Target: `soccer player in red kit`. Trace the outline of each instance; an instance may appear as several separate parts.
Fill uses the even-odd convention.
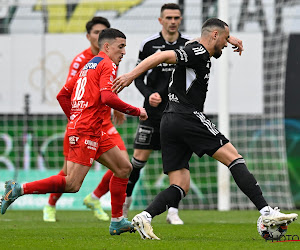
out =
[[[0,205],[1,213],[4,214],[9,206],[19,197],[25,194],[68,193],[78,192],[86,175],[88,172],[94,160],[109,168],[114,174],[110,181],[109,187],[111,194],[111,198],[112,216],[109,231],[111,235],[118,235],[124,232],[131,231],[135,229],[128,220],[123,217],[122,206],[125,200],[128,177],[132,169],[130,162],[120,153],[120,149],[116,146],[106,133],[102,131],[102,123],[106,105],[118,110],[129,115],[138,116],[143,120],[147,119],[147,114],[144,108],[136,108],[120,100],[116,94],[111,91],[112,82],[116,77],[117,68],[125,53],[126,37],[120,30],[109,28],[104,30],[100,33],[98,42],[100,50],[99,54],[89,61],[74,78],[67,82],[57,96],[58,101],[69,120],[67,133],[68,133],[70,146],[67,164],[67,176],[55,175],[48,178],[23,184],[23,186],[11,180],[5,182],[5,192],[0,201]]]
[[[110,23],[105,17],[96,16],[86,23],[87,38],[90,42],[90,47],[79,54],[75,56],[69,68],[69,72],[67,77],[67,81],[71,80],[84,65],[99,53],[98,40],[99,34],[103,29],[110,28]],[[98,220],[108,221],[109,217],[106,212],[102,208],[99,200],[103,195],[109,191],[109,181],[113,174],[112,170],[107,170],[101,181],[93,192],[86,196],[84,200],[84,203],[87,207],[92,209],[95,216]],[[122,154],[129,159],[129,157],[124,143],[120,135],[112,123],[111,118],[111,108],[106,105],[106,110],[102,125],[102,130],[107,133],[114,142],[120,149]],[[49,195],[48,203],[43,210],[43,220],[47,222],[56,222],[56,204],[63,193],[54,193]],[[69,139],[67,133],[66,133],[64,138],[63,151],[65,158],[63,167],[58,175],[66,176],[66,166],[69,149]],[[125,115],[118,111],[114,110],[114,120],[120,125],[125,119]]]

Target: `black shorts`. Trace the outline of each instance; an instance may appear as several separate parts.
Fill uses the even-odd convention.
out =
[[[194,151],[194,153],[201,157],[205,154],[211,156],[222,146],[229,142],[227,138],[217,130],[214,124],[201,112],[194,112],[194,114],[164,113],[161,122],[161,141],[162,151],[163,169],[165,174],[171,171],[178,170],[184,168],[189,169],[189,161]]]
[[[137,129],[136,135],[134,143],[134,149],[144,149],[159,150],[161,149],[160,138],[160,121],[155,121],[147,119],[146,121],[141,121]]]

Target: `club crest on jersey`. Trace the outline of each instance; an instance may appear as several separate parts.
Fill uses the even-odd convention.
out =
[[[96,69],[97,65],[104,59],[101,57],[95,57],[87,63],[83,68],[82,70],[95,69]]]
[[[69,136],[69,144],[71,145],[75,145],[76,143],[79,139],[79,137],[75,136]]]

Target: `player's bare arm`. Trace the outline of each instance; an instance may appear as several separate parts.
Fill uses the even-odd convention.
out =
[[[228,42],[233,45],[234,52],[239,52],[239,55],[241,55],[244,50],[242,42],[243,41],[233,36],[231,36],[228,38]]]
[[[126,118],[125,114],[117,110],[113,110],[113,123],[119,126],[123,124],[126,120]]]
[[[166,51],[158,52],[148,57],[139,64],[130,72],[120,76],[116,78],[113,82],[112,91],[118,93],[125,87],[129,86],[135,78],[137,78],[139,75],[148,70],[155,67],[161,63],[166,62],[166,63],[175,64],[176,62],[176,55],[174,51],[172,50],[168,50]]]

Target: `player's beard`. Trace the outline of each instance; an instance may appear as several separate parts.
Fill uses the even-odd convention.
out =
[[[217,59],[222,55],[222,49],[218,47],[220,46],[215,45],[214,50],[215,48],[215,52],[213,56],[213,57]]]

